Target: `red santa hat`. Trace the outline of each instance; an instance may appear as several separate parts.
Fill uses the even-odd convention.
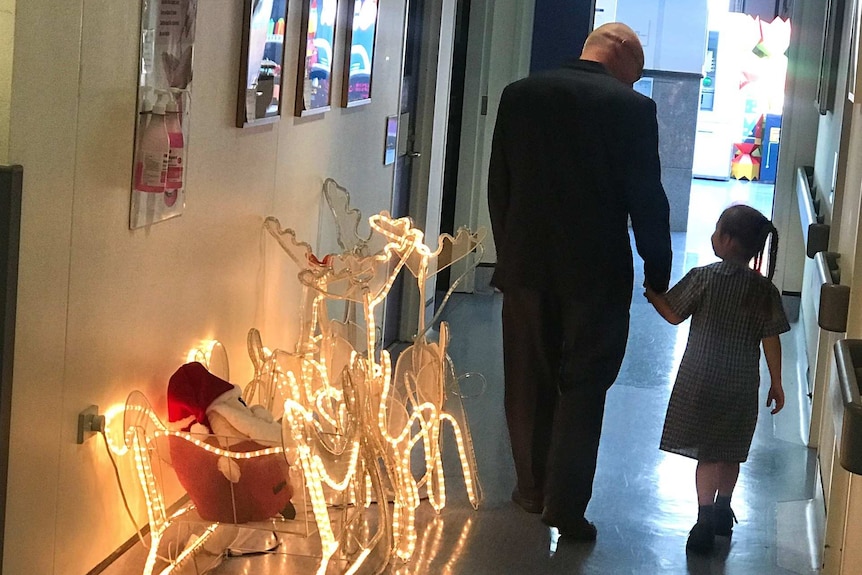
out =
[[[210,428],[206,412],[212,403],[223,394],[234,390],[234,385],[212,374],[201,364],[197,362],[191,362],[180,367],[170,378],[167,392],[168,412],[168,418],[173,427],[188,431],[193,424],[197,423]]]

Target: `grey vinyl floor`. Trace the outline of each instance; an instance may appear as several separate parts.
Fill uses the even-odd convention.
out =
[[[458,374],[481,373],[487,382],[483,392],[472,377],[465,382],[465,405],[472,433],[484,499],[476,511],[468,503],[456,459],[449,453],[445,459],[448,505],[439,515],[432,512],[426,500],[420,507],[417,551],[409,563],[392,563],[385,572],[392,575],[422,574],[483,575],[501,574],[638,575],[807,575],[817,573],[823,510],[814,452],[805,446],[807,402],[798,325],[782,337],[784,382],[788,399],[786,410],[774,417],[763,408],[749,459],[743,466],[733,503],[739,522],[731,539],[721,539],[711,556],[691,556],[684,551],[687,534],[697,514],[694,478],[695,462],[657,449],[666,405],[686,340],[687,323],[677,327],[664,323],[642,296],[640,274],[635,283],[628,351],[619,378],[609,392],[593,500],[586,513],[598,528],[598,540],[594,544],[568,543],[563,535],[556,543],[553,532],[510,501],[514,475],[503,411],[503,379],[500,319],[502,296],[489,289],[452,296],[443,318],[452,326],[450,352]],[[733,181],[728,184],[695,181],[688,233],[674,233],[674,281],[688,269],[714,259],[708,240],[719,212],[729,203],[743,201],[765,211],[771,210],[772,187]],[[315,573],[314,566],[279,554],[226,558],[211,572],[217,575]]]

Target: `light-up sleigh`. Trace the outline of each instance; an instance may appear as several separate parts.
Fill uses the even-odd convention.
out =
[[[443,321],[433,342],[421,306],[416,338],[393,365],[389,352],[379,349],[377,312],[401,272],[408,272],[416,282],[423,302],[427,278],[478,250],[483,236],[461,229],[456,236],[442,235],[435,251],[423,243],[424,235],[406,218],[394,219],[384,212],[370,217],[371,236],[358,235],[359,213],[350,208],[347,192],[329,179],[323,192],[336,220],[340,253],[319,258],[274,218],[267,218],[264,227],[299,268],[298,278],[303,287],[298,341],[293,351],[266,348],[256,328],[248,333],[248,349],[255,375],[242,391],[245,405],[259,405],[280,423],[280,442],[192,434],[167,428],[140,393],[130,395],[124,415],[125,443],[134,456],[147,505],[152,543],[144,573],[167,572],[191,563],[198,572],[219,561],[239,529],[265,534],[262,546],[297,557],[292,572],[342,573],[381,572],[392,559],[411,560],[417,542],[416,511],[424,498],[437,513],[446,505],[441,444],[447,429],[453,434],[468,499],[477,508],[481,498],[472,443],[454,368],[447,352],[449,329]],[[192,500],[175,514],[167,513],[165,482],[176,474]],[[208,489],[195,493],[186,476],[205,476]],[[264,484],[265,502],[252,494]],[[166,544],[170,530],[181,531]]]
[[[286,554],[285,563],[298,572],[345,573],[359,560],[364,561],[381,541],[387,541],[386,525],[354,503],[372,486],[361,485],[357,477],[366,477],[380,489],[379,475],[356,473],[356,450],[352,448],[356,426],[347,412],[340,413],[333,427],[313,423],[319,416],[313,409],[305,413],[309,419],[283,418],[281,426],[285,438],[275,446],[254,438],[192,433],[172,429],[164,424],[141,393],[133,392],[126,402],[123,419],[125,448],[133,454],[146,505],[151,538],[144,573],[205,572],[230,554],[268,552]],[[188,501],[176,511],[168,512],[167,492],[178,481],[188,493]],[[308,473],[336,482],[337,489],[305,480]],[[313,492],[306,485],[316,485]]]

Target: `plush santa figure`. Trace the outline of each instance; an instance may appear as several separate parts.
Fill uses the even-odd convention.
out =
[[[235,523],[264,520],[279,514],[291,519],[295,513],[290,502],[292,490],[288,480],[288,465],[283,454],[276,454],[245,458],[216,455],[180,437],[170,436],[171,462],[181,483],[205,520]],[[182,366],[171,376],[168,387],[168,418],[172,428],[200,435],[196,439],[232,452],[250,452],[281,445],[281,426],[263,406],[249,407],[242,401],[240,388],[212,374],[200,363],[193,362]]]
[[[281,445],[281,426],[264,407],[259,405],[248,407],[241,397],[242,393],[239,387],[221,379],[211,373],[200,363],[193,362],[181,366],[170,379],[168,387],[168,416],[172,427],[193,433],[214,434],[231,444],[239,438],[252,438],[261,443],[273,446]]]

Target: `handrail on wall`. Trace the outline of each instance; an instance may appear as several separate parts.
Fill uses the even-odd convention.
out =
[[[838,265],[839,254],[834,252],[822,251],[816,254],[814,258],[817,276],[817,283],[819,287],[818,324],[820,328],[828,331],[842,333],[846,331],[850,294],[850,286],[840,284],[840,269]]]
[[[843,405],[843,409],[836,409],[834,413],[836,436],[836,446],[842,467],[855,474],[862,474],[862,401],[857,373],[862,366],[862,340],[850,339],[843,339],[835,342],[834,349],[838,379],[838,386],[832,388],[836,405]]]
[[[796,188],[803,239],[805,244],[807,257],[813,259],[818,252],[827,250],[828,246],[830,226],[823,223],[823,217],[820,213],[820,201],[816,196],[816,188],[812,185],[813,175],[813,166],[802,166],[797,169],[797,183]]]

